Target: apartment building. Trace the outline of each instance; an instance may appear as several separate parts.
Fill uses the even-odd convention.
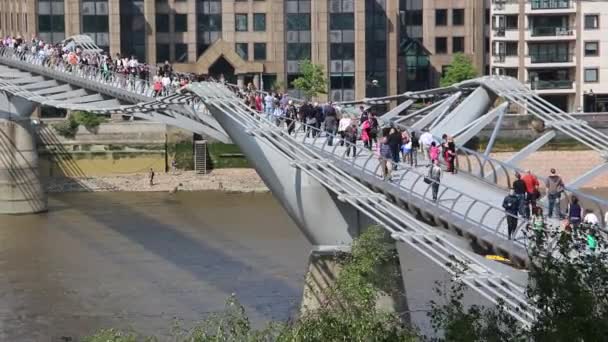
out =
[[[94,38],[98,45],[113,55],[117,53],[135,55],[142,61],[153,63],[172,62],[177,70],[224,77],[235,83],[253,83],[267,90],[276,83],[294,91],[290,83],[299,76],[299,60],[308,59],[323,66],[330,83],[328,98],[337,101],[393,94],[437,86],[440,77],[454,52],[463,52],[473,59],[482,74],[487,67],[489,40],[484,26],[489,20],[489,0],[195,0],[0,0],[0,33],[29,37],[36,35],[48,41],[58,42],[74,34],[87,34]]]
[[[567,111],[604,112],[608,110],[608,1],[560,0],[494,0],[491,6],[492,20],[491,43],[492,47],[491,70],[493,74],[513,76],[526,83],[533,89],[556,106]]]

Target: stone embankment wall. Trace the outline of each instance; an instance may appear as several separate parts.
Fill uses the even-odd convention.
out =
[[[101,124],[94,133],[81,126],[73,139],[63,137],[56,133],[51,123],[43,123],[37,127],[37,143],[40,160],[40,169],[42,177],[58,177],[62,176],[73,177],[99,176],[115,174],[128,174],[147,171],[152,168],[159,172],[165,171],[168,163],[174,158],[182,165],[177,165],[184,169],[191,168],[192,160],[192,145],[193,137],[191,133],[175,129],[163,124],[138,121],[134,122],[116,122]]]

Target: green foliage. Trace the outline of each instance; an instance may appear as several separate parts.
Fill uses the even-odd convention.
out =
[[[53,127],[58,134],[67,138],[74,138],[77,132],[79,125],[83,125],[88,131],[92,133],[96,133],[98,128],[100,124],[106,121],[105,118],[98,115],[86,112],[74,111],[76,112],[72,112],[66,120],[60,123],[54,124]]]
[[[285,84],[285,82],[280,80],[276,80],[272,83],[271,88],[271,90],[274,92],[282,92],[286,89]]]
[[[181,141],[174,144],[168,144],[167,148],[167,152],[169,156],[168,162],[171,163],[171,159],[175,159],[177,168],[181,170],[194,170],[194,156],[193,145],[192,141],[185,140],[187,141]]]
[[[469,58],[465,55],[461,53],[458,53],[454,55],[452,62],[447,69],[444,76],[440,79],[440,86],[445,87],[450,86],[457,83],[474,78],[478,76],[478,74],[474,66]]]
[[[54,130],[60,135],[66,138],[70,138],[70,139],[74,138],[77,132],[79,125],[75,117],[70,116],[65,120],[59,123],[53,124]]]
[[[89,337],[84,338],[82,342],[131,342],[150,341],[154,341],[150,338],[144,338],[132,332],[125,332],[114,329],[104,329]]]
[[[300,63],[300,72],[301,76],[297,78],[293,81],[293,86],[304,93],[307,99],[309,100],[315,97],[319,94],[326,94],[328,83],[323,71],[322,66],[314,64],[309,60],[302,60]]]
[[[438,341],[554,341],[558,342],[581,341],[604,341],[608,335],[608,254],[605,237],[595,228],[582,226],[572,233],[562,232],[529,232],[529,256],[531,261],[529,269],[529,280],[526,293],[528,302],[534,303],[538,310],[535,321],[528,328],[518,324],[508,313],[504,302],[493,308],[483,308],[475,306],[465,309],[462,304],[464,289],[462,283],[457,281],[452,284],[447,303],[442,305],[433,302],[430,314],[435,332],[444,337]],[[586,245],[587,238],[590,233],[595,237],[599,247],[592,252]]]

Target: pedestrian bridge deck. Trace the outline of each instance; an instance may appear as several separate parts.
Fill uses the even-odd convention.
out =
[[[417,168],[405,163],[400,163],[397,171],[393,171],[391,181],[383,181],[381,177],[380,163],[375,152],[363,148],[361,142],[357,142],[357,157],[346,157],[346,146],[340,146],[338,139],[334,138],[334,146],[328,146],[326,134],[322,133],[316,138],[306,136],[303,126],[296,129],[295,138],[325,155],[342,169],[369,186],[375,191],[383,194],[396,203],[417,211],[424,217],[438,217],[442,222],[434,222],[440,225],[455,230],[458,234],[471,238],[488,252],[497,253],[523,263],[527,260],[526,241],[526,229],[527,221],[523,219],[518,220],[518,228],[513,241],[507,239],[507,225],[502,204],[505,194],[504,190],[465,173],[454,174],[443,172],[437,201],[433,202],[431,187],[422,180],[428,171],[428,161],[420,158]],[[549,219],[547,224],[556,226],[560,223],[555,219]]]

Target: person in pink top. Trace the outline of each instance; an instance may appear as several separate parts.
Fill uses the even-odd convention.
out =
[[[431,160],[431,164],[433,164],[435,160],[439,160],[440,150],[436,143],[436,142],[433,141],[429,149],[429,155]]]
[[[365,120],[362,125],[361,128],[361,140],[362,140],[365,147],[371,150],[370,136],[369,133],[371,129],[371,124],[370,120]]]

